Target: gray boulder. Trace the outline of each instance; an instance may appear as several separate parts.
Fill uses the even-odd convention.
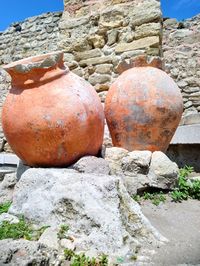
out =
[[[126,157],[122,158],[121,163],[122,161],[122,170],[125,175],[129,175],[132,176],[134,172],[134,174],[141,174],[145,175],[148,174],[150,164],[152,153],[149,151],[131,151],[133,152],[129,152]]]
[[[150,166],[148,176],[150,183],[152,187],[156,187],[164,189],[170,189],[176,185],[177,183],[179,171],[177,164],[173,162],[163,153],[159,151],[155,151],[157,152],[153,152]]]
[[[178,176],[178,166],[168,158],[165,154],[161,152],[139,151],[134,151],[130,152],[126,150],[121,148],[114,147],[112,148],[107,148],[105,154],[105,160],[107,160],[109,164],[111,174],[120,175],[129,193],[132,195],[149,188],[170,189],[174,188],[177,182]]]
[[[142,245],[150,241],[152,245],[161,241],[165,240],[151,225],[142,213],[139,206],[129,195],[120,178],[115,176],[90,174],[71,173],[64,169],[35,169],[33,168],[26,171],[21,177],[15,188],[13,203],[9,209],[9,213],[17,215],[22,214],[29,220],[40,225],[49,225],[53,228],[57,228],[62,224],[66,224],[70,226],[69,234],[74,237],[74,244],[77,250],[87,252],[95,256],[102,253],[108,254],[115,257],[121,256],[126,257],[129,253],[134,251],[138,244]]]
[[[52,249],[54,249],[58,250],[59,248],[59,247],[58,230],[53,229],[50,227],[46,229],[40,237],[39,239],[39,243],[43,244],[48,247]]]
[[[128,151],[125,149],[116,147],[112,147],[110,148],[106,148],[105,155],[105,160],[108,161],[110,169],[112,175],[121,175],[123,174],[122,165],[122,159],[128,155]]]
[[[77,162],[72,166],[72,168],[81,173],[92,173],[99,174],[108,175],[110,171],[108,162],[106,161],[102,158],[98,158],[94,156],[86,156],[84,157],[83,157]]]

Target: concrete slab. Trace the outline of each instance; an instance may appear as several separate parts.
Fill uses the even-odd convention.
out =
[[[20,160],[15,154],[1,153],[0,156],[0,164],[6,164],[13,165],[17,165],[19,164],[19,160]]]
[[[191,125],[187,125],[179,126],[176,131],[175,134],[172,139],[170,145],[183,144],[200,144],[200,124],[195,124]]]
[[[181,119],[180,126],[185,125],[187,125],[200,124],[200,113],[195,113],[197,114],[191,114],[186,116]]]

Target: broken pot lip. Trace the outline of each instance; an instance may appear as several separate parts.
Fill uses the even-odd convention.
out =
[[[8,72],[11,70],[22,74],[25,73],[29,72],[33,69],[46,69],[54,67],[60,63],[63,62],[63,58],[64,54],[63,51],[54,51],[56,52],[47,53],[29,57],[19,60],[13,62],[2,66],[3,69]]]

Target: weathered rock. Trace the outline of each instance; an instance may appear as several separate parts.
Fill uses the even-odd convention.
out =
[[[179,30],[172,33],[171,33],[169,37],[171,38],[169,39],[179,38],[183,38],[188,36],[192,34],[192,33],[193,32],[188,29],[179,29]]]
[[[127,12],[127,11],[123,9],[124,8],[118,5],[114,6],[111,6],[105,9],[101,14],[99,22],[100,26],[100,27],[104,27],[108,29],[116,28],[122,26],[124,21],[124,17]]]
[[[149,171],[148,176],[151,182],[151,186],[160,188],[165,189],[170,189],[176,186],[178,179],[179,170],[177,164],[173,162],[163,153],[159,151],[155,151],[157,152],[153,152]]]
[[[106,159],[109,163],[109,165],[111,172],[112,175],[121,175],[123,173],[122,168],[122,159],[128,155],[128,150],[121,148],[113,147],[111,148],[107,148],[105,154],[105,161]]]
[[[46,229],[40,237],[38,242],[52,249],[56,249],[57,250],[59,249],[59,245],[58,230],[54,229],[53,229],[50,227]]]
[[[73,241],[69,239],[61,239],[60,244],[60,246],[66,249],[75,250],[75,246],[74,241]]]
[[[100,49],[96,48],[97,49],[94,49],[82,52],[76,53],[75,54],[75,59],[78,61],[92,58],[101,56],[102,54]]]
[[[140,26],[136,27],[135,32],[135,39],[138,39],[150,36],[161,36],[161,27],[160,23],[146,23],[148,24],[144,24]]]
[[[141,193],[147,190],[151,187],[151,183],[147,175],[139,174],[132,173],[132,175],[122,175],[122,179],[128,192],[131,196],[136,194]]]
[[[159,37],[157,36],[150,36],[152,37],[147,37],[137,40],[134,41],[130,43],[122,43],[118,44],[115,48],[115,52],[118,53],[120,53],[128,51],[140,49],[150,47],[158,47],[159,45]]]
[[[0,243],[0,265],[17,266],[38,265],[54,265],[54,263],[59,263],[62,261],[57,258],[57,254],[51,250],[49,250],[44,246],[34,241],[28,241],[23,239],[17,240],[7,239],[5,240],[1,240]],[[58,265],[60,264],[55,264]]]
[[[175,28],[175,30],[178,26],[178,22],[177,19],[173,18],[169,19],[166,19],[163,23],[165,28],[168,28],[168,26],[171,30],[171,28]]]
[[[104,47],[105,43],[105,40],[103,36],[95,34],[95,35],[90,36],[88,39],[89,43],[93,44],[91,45],[94,46],[96,48],[100,48]]]
[[[119,33],[117,29],[114,29],[110,30],[107,34],[108,42],[107,40],[107,45],[109,45],[109,46],[117,42],[118,35]]]
[[[105,74],[101,74],[95,73],[91,75],[88,80],[90,83],[90,84],[95,85],[101,83],[99,84],[104,83],[111,81],[110,80],[110,75]]]
[[[92,58],[88,59],[82,60],[79,62],[80,66],[95,65],[108,63],[112,63],[114,59],[113,56],[103,56],[101,57]]]
[[[161,16],[160,4],[158,1],[154,1],[144,1],[144,3],[135,7],[131,15],[131,24],[133,27],[136,26],[143,25],[141,24],[157,21],[159,21]]]
[[[75,68],[77,69],[73,69],[72,72],[77,75],[81,77],[83,77],[84,73],[84,70],[81,68]]]
[[[73,18],[75,19],[70,18],[69,20],[62,20],[60,24],[59,25],[60,29],[70,29],[83,25],[88,23],[90,18],[89,16],[84,16],[86,17],[78,18]]]
[[[110,171],[109,165],[107,161],[106,162],[103,158],[99,158],[92,156],[87,156],[83,157],[77,162],[72,166],[72,168],[81,173],[91,173],[104,175],[108,175]]]
[[[152,153],[149,151],[137,151],[129,152],[121,148],[112,147],[114,148],[107,148],[105,154],[105,158],[109,163],[111,174],[120,175],[122,178],[130,195],[136,194],[137,192],[142,191],[149,188],[171,189],[175,187],[178,177],[178,166],[169,159],[164,153],[160,152],[156,152]]]
[[[8,213],[2,213],[0,216],[0,224],[5,221],[9,222],[11,224],[18,223],[19,221],[19,219],[15,216]]]
[[[124,60],[122,59],[132,58],[140,55],[144,55],[145,53],[145,51],[143,50],[136,50],[132,51],[124,52],[125,53],[121,54],[121,59]]]
[[[0,203],[3,203],[7,201],[12,201],[14,187],[17,181],[16,174],[16,173],[5,174],[3,181],[0,182]]]
[[[145,175],[148,174],[150,164],[152,153],[149,151],[131,151],[133,152],[129,152],[128,155],[121,160],[122,164],[122,170],[125,175],[133,176],[131,175],[136,174],[138,174],[137,173]]]
[[[74,42],[72,42],[70,47],[69,50],[71,52],[75,51],[76,52],[84,52],[84,51],[92,49],[92,45],[90,44],[89,44],[88,40],[84,37],[81,38],[81,37],[78,39],[74,40]]]
[[[113,67],[112,64],[104,64],[96,66],[96,70],[95,71],[100,74],[111,74],[112,68]]]
[[[64,169],[29,169],[23,174],[16,187],[13,202],[9,212],[15,214],[22,214],[27,218],[33,222],[44,225],[45,224],[57,227],[61,224],[68,224],[70,229],[70,234],[75,236],[74,243],[77,249],[95,254],[103,253],[119,257],[120,256],[124,257],[134,250],[138,244],[143,245],[148,241],[152,244],[158,241],[164,240],[156,230],[150,225],[148,221],[143,215],[138,204],[131,199],[124,186],[120,178],[115,176],[103,175],[71,173]]]
[[[106,84],[96,84],[95,86],[95,90],[98,92],[105,92],[109,90],[110,84],[108,83],[104,83]]]

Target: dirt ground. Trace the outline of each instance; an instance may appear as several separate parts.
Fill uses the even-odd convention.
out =
[[[155,228],[164,236],[169,239],[169,243],[162,246],[156,250],[156,254],[152,257],[152,261],[153,265],[158,266],[173,266],[177,265],[181,266],[190,265],[200,265],[200,201],[194,200],[183,201],[182,203],[177,203],[171,202],[171,198],[167,198],[166,202],[162,203],[158,206],[153,205],[150,201],[144,201],[141,205],[142,211],[150,221]]]

